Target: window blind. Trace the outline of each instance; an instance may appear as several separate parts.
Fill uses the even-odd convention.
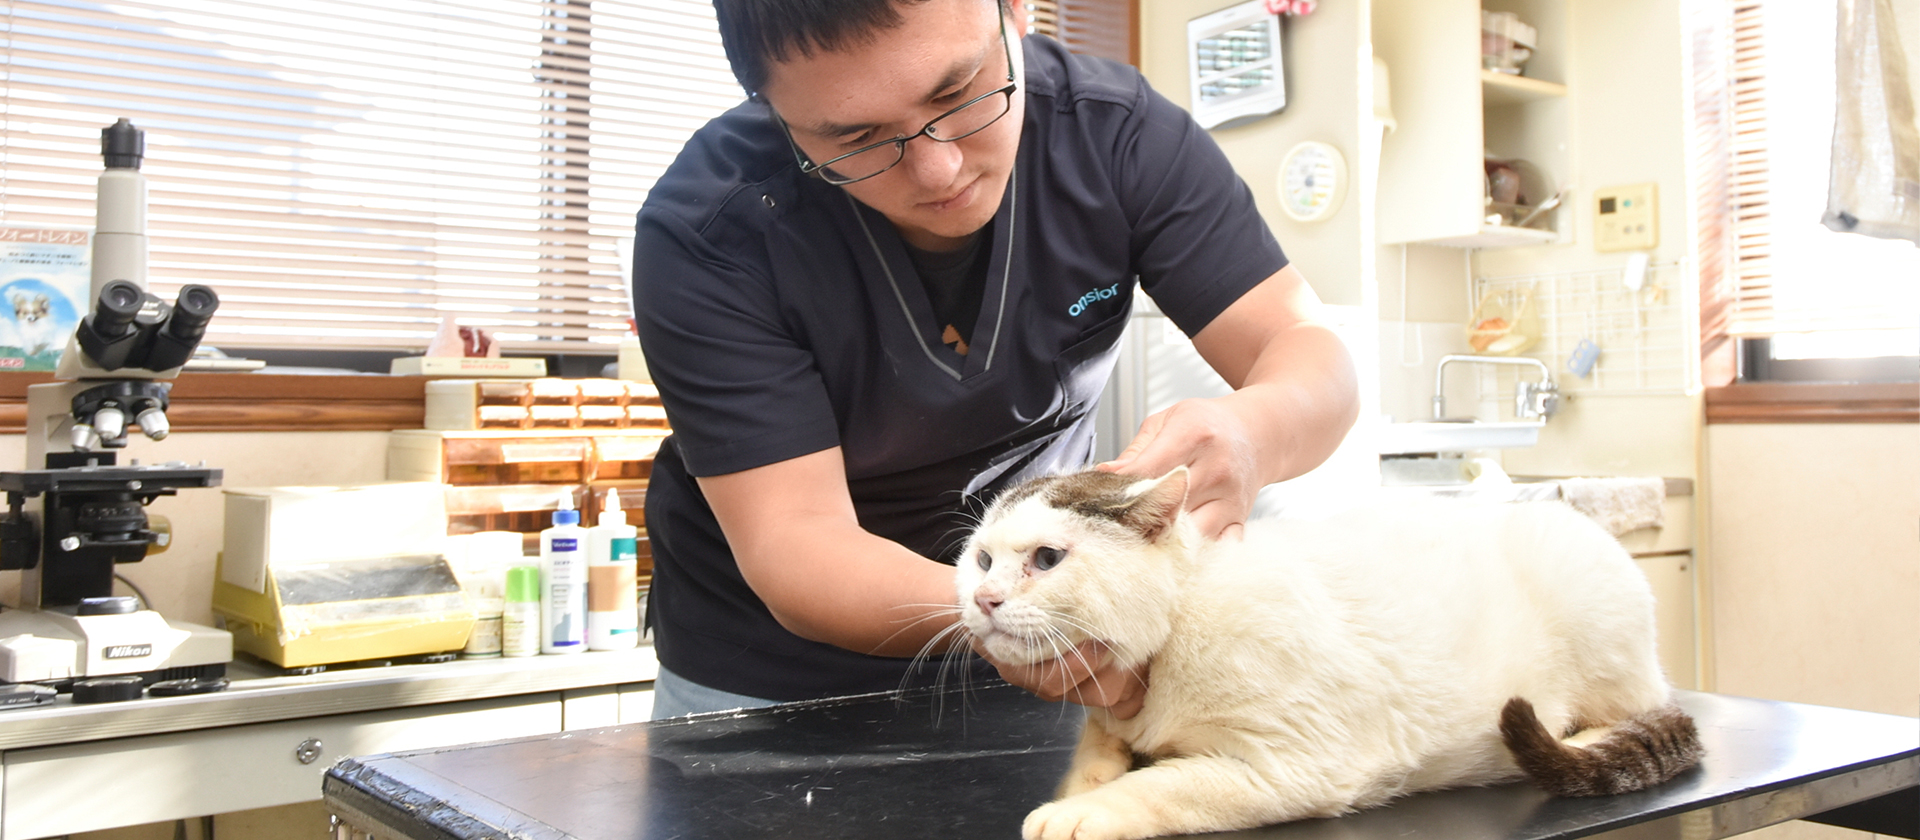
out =
[[[1730,225],[1732,236],[1733,307],[1729,326],[1731,334],[1740,336],[1769,331],[1772,311],[1772,218],[1769,185],[1768,110],[1766,106],[1766,40],[1762,2],[1735,3],[1732,19],[1731,71],[1728,79],[1731,91],[1731,140]]]
[[[1725,4],[1706,2],[1687,5],[1689,37],[1687,42],[1693,114],[1689,135],[1689,168],[1693,206],[1700,300],[1700,372],[1703,384],[1715,386],[1730,383],[1738,373],[1735,342],[1730,329],[1734,300],[1732,210],[1732,110],[1734,101],[1730,61],[1732,19]]]
[[[206,342],[224,347],[422,348],[444,316],[493,331],[508,351],[608,353],[627,329],[628,299],[617,250],[651,184],[695,128],[742,98],[723,58],[707,0],[304,0],[176,0],[113,3],[13,0],[5,11],[4,131],[0,131],[0,224],[92,227],[94,181],[101,169],[99,130],[124,116],[146,132],[151,287],[169,300],[182,283],[210,284],[223,298]]]
[[[1032,25],[1030,31],[1046,34],[1060,41],[1072,51],[1138,65],[1138,58],[1134,42],[1136,4],[1130,0],[1030,0],[1025,5],[1029,12]]]
[[[1723,17],[1723,51],[1712,56],[1695,46],[1695,84],[1725,84],[1725,116],[1702,109],[1714,97],[1695,95],[1696,127],[1709,127],[1719,119],[1728,172],[1723,184],[1713,185],[1710,174],[1695,170],[1695,186],[1706,190],[1698,217],[1705,235],[1724,225],[1729,258],[1723,267],[1708,262],[1714,253],[1702,250],[1703,354],[1720,338],[1855,333],[1908,336],[1920,321],[1920,304],[1911,281],[1920,261],[1911,245],[1828,231],[1818,223],[1824,204],[1834,92],[1832,76],[1814,72],[1831,65],[1832,8],[1815,4],[1788,5],[1776,0],[1716,0]],[[1725,62],[1717,81],[1702,82],[1702,61]],[[1695,162],[1712,140],[1696,132]]]
[[[91,228],[102,128],[125,116],[146,132],[151,288],[169,300],[187,282],[213,286],[223,298],[206,340],[213,346],[419,350],[445,318],[492,331],[509,353],[608,352],[629,327],[623,264],[635,214],[652,184],[694,130],[742,98],[724,59],[709,0],[171,0],[101,4],[71,0],[14,0],[3,10],[5,55],[0,55],[0,226]],[[1034,4],[1033,30],[1052,34],[1076,50],[1130,60],[1133,5],[1125,0],[1067,0]]]

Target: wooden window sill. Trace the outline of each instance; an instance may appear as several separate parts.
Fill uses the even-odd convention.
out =
[[[424,421],[424,384],[428,377],[413,376],[283,375],[243,373],[185,373],[173,381],[168,414],[171,427],[175,432],[249,431],[379,431],[422,428]],[[25,432],[27,386],[54,381],[50,373],[0,372],[0,434]]]
[[[1920,423],[1920,383],[1809,383],[1767,382],[1737,384],[1707,388],[1704,395],[1706,422],[1710,424],[1729,423]]]

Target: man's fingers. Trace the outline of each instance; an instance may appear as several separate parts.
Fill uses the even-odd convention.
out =
[[[1149,416],[1143,421],[1139,430],[1123,451],[1112,460],[1096,465],[1096,469],[1111,472],[1119,472],[1127,470],[1136,460],[1154,444],[1166,422],[1166,412],[1162,411]]]
[[[1047,702],[1069,701],[1082,705],[1107,709],[1122,719],[1132,718],[1143,707],[1146,684],[1146,665],[1129,669],[1116,666],[1110,651],[1098,641],[1084,642],[1059,658],[1026,665],[1018,665],[1001,662],[987,653],[976,638],[972,644],[973,649],[998,669],[1003,679],[1032,693]]]
[[[1211,539],[1237,539],[1240,535],[1243,524],[1238,506],[1225,499],[1215,499],[1200,504],[1189,510],[1190,519],[1201,534]]]
[[[1103,646],[1091,641],[1085,642],[1057,658],[1036,663],[1021,665],[1002,662],[989,655],[976,639],[972,645],[975,651],[994,665],[1006,681],[1026,689],[1050,703],[1072,698],[1077,703],[1081,687],[1087,684],[1093,674],[1106,664],[1109,655]]]

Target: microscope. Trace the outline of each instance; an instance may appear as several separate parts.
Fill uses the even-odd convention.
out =
[[[141,682],[213,681],[224,675],[233,645],[227,631],[166,619],[132,597],[113,595],[115,567],[166,550],[171,532],[163,517],[150,516],[145,506],[182,488],[218,487],[222,470],[178,463],[118,462],[135,433],[157,442],[167,437],[170,384],[194,353],[220,300],[210,287],[188,284],[170,305],[146,290],[145,185],[138,172],[144,136],[124,118],[102,132],[107,167],[100,180],[92,270],[93,306],[68,343],[51,382],[28,387],[27,470],[0,473],[7,509],[0,517],[0,569],[23,571],[17,601],[0,613],[0,681],[56,683],[115,675],[137,675]]]

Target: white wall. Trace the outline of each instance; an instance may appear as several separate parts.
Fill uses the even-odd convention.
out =
[[[1914,716],[1920,714],[1920,540],[1920,428],[1913,425],[1724,424],[1708,427],[1706,463],[1714,502],[1706,523],[1713,559],[1706,579],[1713,607],[1711,672],[1716,691]]]

